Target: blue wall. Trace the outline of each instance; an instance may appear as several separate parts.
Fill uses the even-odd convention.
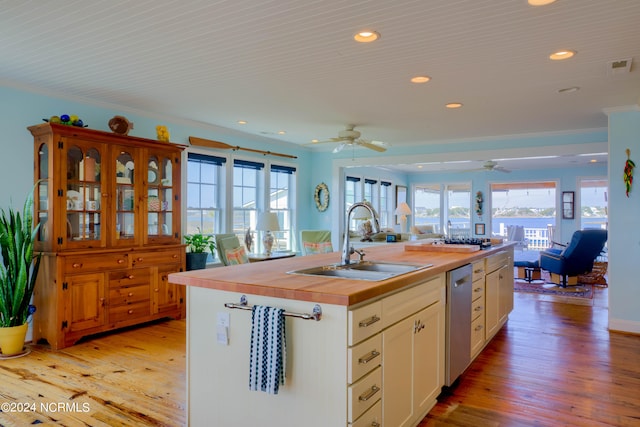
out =
[[[115,115],[125,115],[135,126],[131,135],[155,139],[155,125],[162,124],[169,126],[172,142],[186,144],[190,135],[216,140],[249,148],[264,149],[298,156],[297,225],[299,229],[308,228],[335,229],[342,215],[340,199],[345,166],[382,165],[396,163],[409,163],[416,160],[416,155],[432,155],[436,157],[445,153],[487,153],[482,158],[496,158],[495,153],[517,147],[533,147],[544,153],[544,147],[580,144],[592,144],[610,141],[610,164],[615,167],[610,172],[610,274],[610,317],[615,329],[640,332],[640,305],[637,278],[640,272],[640,242],[638,220],[640,216],[639,188],[628,200],[625,196],[621,177],[626,148],[632,148],[632,156],[640,166],[640,111],[620,112],[610,117],[609,135],[604,129],[585,132],[567,132],[563,134],[514,137],[499,137],[474,141],[449,142],[412,147],[392,147],[385,153],[368,153],[344,151],[336,155],[329,152],[315,153],[299,146],[187,120],[155,116],[114,106],[38,94],[25,90],[0,86],[0,124],[3,130],[0,164],[0,207],[7,207],[10,202],[20,207],[33,182],[33,140],[26,127],[43,122],[43,118],[66,113],[79,115],[90,128],[106,130],[109,119]],[[559,191],[575,191],[578,176],[606,175],[603,168],[565,169],[511,173],[508,179],[514,181],[534,179],[558,179],[560,183]],[[331,190],[330,208],[322,214],[316,210],[313,198],[314,187],[324,181]],[[435,176],[413,174],[406,177],[395,175],[393,179],[395,184],[404,179],[406,184],[433,181],[461,181],[458,177],[445,174]],[[479,190],[487,194],[491,174],[479,173],[464,177],[473,182],[473,193]],[[566,241],[575,227],[574,221],[562,221],[562,239]],[[369,156],[364,162],[358,157]]]

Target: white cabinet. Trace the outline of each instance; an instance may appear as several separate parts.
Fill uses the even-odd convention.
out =
[[[383,360],[383,426],[406,426],[413,425],[423,417],[436,403],[436,399],[444,383],[445,332],[444,287],[444,276],[440,275],[413,289],[399,294],[393,298],[383,300],[383,318],[387,318],[386,306],[388,302],[396,303],[400,300],[404,300],[406,304],[411,304],[417,300],[410,293],[417,291],[421,297],[428,296],[419,311],[405,311],[404,315],[410,314],[382,331]]]
[[[486,292],[486,310],[485,341],[489,341],[504,324],[513,308],[513,256],[511,251],[504,251],[487,258]]]
[[[471,359],[475,358],[483,348],[485,343],[485,309],[486,305],[485,296],[485,260],[484,258],[472,264],[472,283],[471,332]]]

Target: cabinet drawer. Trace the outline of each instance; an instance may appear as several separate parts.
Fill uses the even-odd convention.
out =
[[[382,385],[382,367],[377,368],[355,384],[348,387],[348,422],[352,423],[377,402],[380,400],[382,393],[381,389]]]
[[[130,304],[148,300],[150,299],[150,285],[141,285],[139,286],[112,288],[109,291],[109,304],[111,307],[124,304]]]
[[[477,354],[483,347],[485,338],[484,333],[485,324],[484,320],[485,320],[484,316],[480,316],[474,320],[471,325],[471,357],[474,358]]]
[[[485,259],[483,259],[472,263],[472,281],[481,280],[479,279],[484,279],[486,273],[485,264]]]
[[[351,384],[359,380],[364,375],[377,367],[381,364],[382,356],[382,336],[378,334],[373,337],[355,346],[348,349],[348,358],[349,362],[348,371],[348,383]]]
[[[133,266],[139,267],[142,266],[148,266],[166,263],[175,263],[180,261],[182,248],[176,248],[169,250],[163,250],[144,252],[134,252],[130,254]]]
[[[93,255],[75,256],[65,257],[64,266],[66,274],[73,274],[79,272],[101,271],[109,269],[120,268],[128,268],[128,258],[126,253],[110,253],[108,254],[101,254],[98,256]]]
[[[150,270],[145,268],[141,268],[139,269],[132,269],[110,272],[109,275],[109,285],[111,288],[120,287],[130,287],[140,285],[150,285]]]
[[[142,318],[151,314],[151,304],[149,299],[146,301],[113,307],[109,308],[109,322],[114,323]]]
[[[351,346],[381,331],[382,327],[382,304],[381,300],[376,302],[372,303],[348,312],[349,332],[349,336],[348,345]]]
[[[476,281],[475,280],[472,284],[472,300],[474,301],[484,296],[485,286],[485,282],[483,277],[483,279]]]
[[[441,291],[444,285],[444,280],[442,274],[430,279],[426,282],[383,299],[383,327],[385,328],[392,325],[418,311],[439,301],[441,297]]]
[[[351,424],[351,427],[378,427],[382,425],[382,404],[381,400],[379,400],[367,411],[359,418]]]
[[[484,299],[478,299],[474,301],[473,300],[471,311],[471,319],[473,320],[477,319],[480,315],[484,313]]]
[[[500,268],[508,263],[509,257],[507,251],[502,251],[486,258],[486,273],[490,273]]]

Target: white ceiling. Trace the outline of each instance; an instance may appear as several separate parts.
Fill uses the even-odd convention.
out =
[[[559,0],[549,6],[531,7],[526,0],[202,0],[136,0],[28,2],[21,0],[0,0],[0,82],[118,107],[206,123],[298,144],[334,137],[348,123],[356,124],[363,137],[387,142],[391,148],[456,140],[480,141],[487,136],[541,133],[607,128],[606,108],[638,104],[640,97],[640,0]],[[357,44],[352,37],[360,29],[374,29],[382,35],[379,41],[369,44]],[[624,59],[634,60],[630,73],[611,74],[609,62]],[[576,57],[563,61],[549,61],[548,54],[560,49],[576,50]],[[433,80],[420,86],[409,82],[410,77],[425,74]],[[445,103],[463,102],[463,109],[446,110]],[[559,88],[580,87],[576,92],[558,93]],[[334,144],[319,144],[312,149],[330,149]]]

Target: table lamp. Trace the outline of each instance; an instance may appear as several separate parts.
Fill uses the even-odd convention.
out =
[[[279,223],[277,214],[273,212],[264,212],[259,215],[256,227],[257,231],[263,231],[263,242],[265,250],[266,255],[270,256],[272,252],[273,244],[275,239],[271,231],[280,231]]]
[[[352,219],[363,221],[359,228],[359,230],[362,236],[361,241],[371,241],[371,237],[372,229],[370,223],[368,229],[366,226],[366,221],[372,218],[371,214],[369,210],[362,206],[357,206],[352,214]]]
[[[401,223],[400,232],[402,233],[406,232],[407,215],[411,215],[412,213],[411,209],[407,203],[405,202],[401,202],[397,207],[395,211],[396,215],[400,216],[400,225]]]

